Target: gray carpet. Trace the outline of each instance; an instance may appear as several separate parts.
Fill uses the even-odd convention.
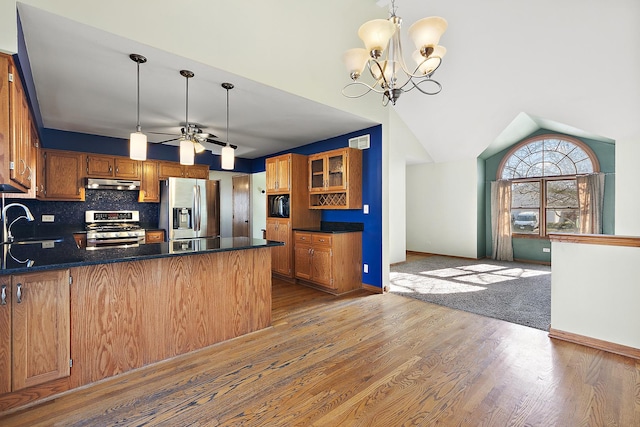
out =
[[[445,306],[547,331],[550,325],[551,271],[550,266],[490,260],[471,260],[440,256],[431,256],[419,260],[392,266],[390,276],[391,292],[405,296]]]

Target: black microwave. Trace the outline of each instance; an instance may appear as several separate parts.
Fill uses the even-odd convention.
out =
[[[268,196],[268,216],[273,217],[277,217],[288,218],[290,213],[289,195],[287,194],[285,195],[272,195]]]

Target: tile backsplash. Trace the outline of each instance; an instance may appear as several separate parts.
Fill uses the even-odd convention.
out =
[[[143,228],[157,228],[159,219],[159,203],[138,203],[138,191],[98,190],[86,189],[85,202],[70,202],[44,201],[29,199],[5,199],[5,204],[16,202],[27,205],[36,220],[31,223],[24,221],[15,224],[14,230],[23,229],[28,235],[38,235],[36,228],[43,229],[51,228],[56,229],[84,230],[84,212],[88,210],[138,210],[140,214],[140,222]],[[8,211],[7,220],[11,221],[21,215],[21,210],[14,208]],[[55,215],[54,223],[42,223],[42,215]]]

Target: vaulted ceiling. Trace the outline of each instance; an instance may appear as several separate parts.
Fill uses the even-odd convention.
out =
[[[230,140],[239,147],[237,155],[252,158],[388,121],[378,96],[369,95],[356,101],[342,97],[339,90],[349,81],[340,58],[345,49],[360,45],[356,33],[360,24],[375,17],[387,17],[388,0],[328,0],[321,2],[239,0],[232,2],[193,0],[188,2],[116,0],[109,2],[30,0],[18,4],[44,126],[52,128],[126,138],[135,127],[135,65],[128,57],[129,52],[147,55],[149,62],[141,66],[141,118],[143,130],[175,134],[185,119],[185,85],[179,69],[191,69],[197,76],[190,81],[189,118],[224,140],[225,94],[219,83],[228,80],[237,86],[230,94]],[[444,88],[438,96],[426,96],[413,92],[403,95],[393,108],[435,162],[470,158],[501,149],[540,127],[607,141],[640,136],[640,48],[640,3],[635,0],[542,0],[506,1],[396,0],[397,14],[403,18],[404,29],[423,16],[438,15],[448,20],[450,26],[440,41],[449,50],[436,76]],[[404,41],[407,57],[412,47],[408,39]],[[167,135],[156,135],[152,140],[159,141]]]

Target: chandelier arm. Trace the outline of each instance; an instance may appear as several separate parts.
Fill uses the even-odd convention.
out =
[[[386,92],[383,90],[377,89],[371,86],[366,83],[358,81],[354,81],[344,86],[342,90],[342,94],[346,97],[354,99],[361,97],[367,94],[372,91],[379,94],[383,94]],[[364,86],[367,90],[361,94],[357,95],[350,95],[345,92],[348,87],[357,86]]]
[[[442,85],[437,81],[430,78],[428,78],[420,81],[421,82],[415,83],[412,79],[411,81],[413,85],[410,89],[409,89],[404,92],[407,92],[415,88],[422,93],[428,95],[435,95],[441,92],[442,88]],[[438,88],[438,90],[434,92],[432,92],[426,91],[419,87],[420,83],[421,84],[425,82],[431,82],[435,84]]]
[[[367,66],[369,70],[371,77],[374,79],[375,83],[373,87],[377,86],[379,84],[383,87],[388,87],[390,83],[386,80],[383,67],[380,64],[377,59],[371,59],[367,62]],[[377,68],[380,74],[381,78],[377,79],[372,69],[372,61]],[[383,93],[382,91],[377,93]]]

